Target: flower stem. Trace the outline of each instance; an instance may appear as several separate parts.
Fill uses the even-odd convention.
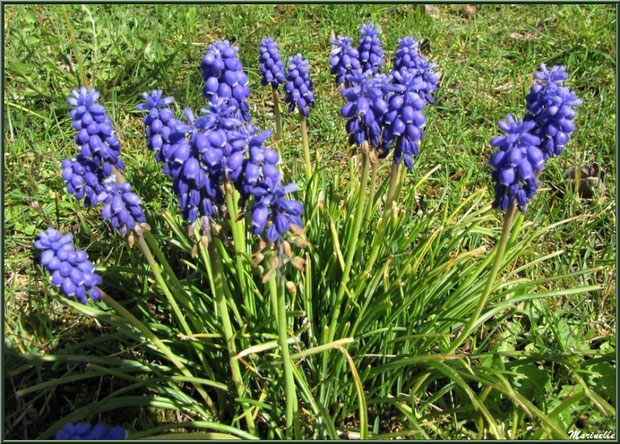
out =
[[[305,116],[300,113],[301,130],[303,146],[304,150],[304,164],[305,176],[308,183],[311,179],[312,173],[311,163],[310,156],[310,152],[308,140],[307,127],[307,120]]]
[[[335,331],[337,323],[339,317],[347,283],[348,283],[353,260],[356,252],[360,229],[363,218],[363,213],[366,200],[366,193],[368,181],[369,163],[369,155],[365,152],[369,149],[367,141],[362,148],[363,158],[362,174],[357,204],[354,219],[354,224],[350,240],[349,240],[345,266],[341,280],[333,311],[326,342],[331,342],[335,335]]]
[[[279,97],[277,88],[272,88],[272,98],[274,109],[274,114],[276,126],[276,139],[281,152],[282,131],[281,120],[280,108]]]
[[[399,181],[399,167],[400,165],[393,162],[389,188],[387,193],[386,200],[384,207],[383,216],[374,239],[370,255],[366,265],[365,271],[367,272],[371,270],[377,258],[378,253],[383,243],[392,208],[392,204],[398,194],[397,186]]]
[[[279,339],[278,341],[282,352],[282,356],[284,372],[284,380],[286,411],[286,426],[285,435],[286,439],[291,439],[294,419],[297,411],[297,400],[291,359],[288,345],[287,322],[284,286],[278,282],[278,277],[276,272],[269,281],[269,287],[271,298],[277,300],[277,309],[278,307],[277,322]]]
[[[232,358],[237,354],[234,339],[234,333],[229,315],[226,301],[224,297],[225,292],[224,285],[224,277],[221,268],[218,254],[214,239],[209,242],[208,250],[199,242],[199,247],[206,269],[210,282],[211,290],[216,299],[216,303],[222,323],[222,327],[226,343],[229,356],[229,361],[233,381],[237,389],[238,396],[242,398],[245,396],[245,388],[244,388],[238,360]],[[247,403],[242,403],[245,419],[249,432],[255,434],[255,425],[253,416],[250,407]]]
[[[135,317],[127,310],[110,296],[101,290],[102,301],[111,306],[114,310],[135,327],[151,341],[184,375],[193,378],[192,374],[171,350],[145,325]],[[194,381],[193,384],[212,412],[216,416],[217,412],[214,403],[201,385]]]
[[[371,214],[374,207],[375,190],[376,186],[377,172],[378,162],[371,160],[370,167],[370,185],[369,190],[368,205],[365,212],[364,219],[367,220],[369,219]]]
[[[243,302],[247,310],[253,315],[255,314],[254,298],[246,291],[247,285],[242,260],[242,256],[245,252],[245,229],[243,220],[237,220],[239,212],[237,204],[238,196],[238,192],[231,187],[227,186],[225,192],[226,205],[228,210],[233,237],[233,241],[235,252],[235,262],[241,293],[243,297]]]
[[[474,312],[469,318],[469,320],[461,334],[456,338],[449,348],[446,353],[450,354],[454,352],[472,332],[475,326],[493,287],[498,272],[503,262],[504,253],[509,239],[516,208],[516,202],[513,200],[510,205],[504,216],[504,220],[503,227],[500,239],[497,245],[493,267],[490,273],[482,295],[479,299]]]
[[[137,242],[138,246],[144,255],[152,270],[156,281],[161,290],[163,291],[178,320],[186,334],[189,335],[193,334],[182,313],[174,297],[171,293],[161,274],[161,271],[158,264],[153,257],[149,248],[145,241],[143,236],[137,236]]]

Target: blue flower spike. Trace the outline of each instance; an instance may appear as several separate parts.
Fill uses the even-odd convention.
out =
[[[563,66],[553,66],[550,70],[542,63],[539,70],[534,73],[536,81],[530,88],[530,92],[526,98],[527,115],[524,120],[536,122],[533,133],[541,139],[540,147],[546,159],[560,155],[568,142],[571,134],[575,128],[573,121],[577,113],[575,107],[581,105],[582,101],[568,88],[563,86],[563,82],[569,77]]]
[[[289,104],[288,108],[289,112],[293,112],[296,107],[303,116],[308,117],[310,108],[314,106],[314,101],[313,84],[310,78],[309,69],[309,61],[302,58],[301,54],[297,54],[289,59],[288,70],[286,76],[286,82],[284,88],[285,92],[285,96],[284,100]]]
[[[101,423],[94,425],[85,422],[83,423],[66,423],[57,433],[54,439],[61,440],[123,440],[127,438],[127,433],[125,429],[119,426],[109,428],[105,425]]]
[[[282,62],[277,43],[273,39],[267,38],[262,40],[259,46],[259,59],[262,85],[265,86],[269,84],[275,89],[277,88],[286,81],[284,73],[284,63]]]
[[[95,271],[94,265],[89,261],[87,253],[81,250],[76,251],[72,240],[73,234],[63,234],[51,227],[40,233],[34,243],[34,248],[40,251],[40,262],[51,274],[51,283],[60,289],[65,296],[75,299],[85,305],[89,298],[95,301],[101,301],[101,292],[95,287],[101,283],[101,278]]]
[[[494,137],[491,141],[491,145],[499,149],[491,157],[489,162],[493,169],[492,179],[496,181],[494,207],[506,211],[513,200],[517,203],[520,211],[524,213],[528,202],[532,199],[538,188],[537,175],[544,167],[545,161],[543,152],[539,149],[540,139],[531,133],[536,123],[532,121],[516,120],[512,115],[508,114],[505,121],[500,121],[498,125],[505,135]]]

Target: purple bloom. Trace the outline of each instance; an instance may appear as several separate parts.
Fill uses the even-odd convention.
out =
[[[531,133],[536,123],[532,121],[515,120],[513,116],[508,114],[505,121],[500,121],[498,126],[507,135],[494,137],[491,141],[492,146],[499,148],[490,158],[490,164],[494,170],[492,177],[496,183],[494,207],[507,210],[512,200],[516,200],[520,210],[524,213],[526,205],[534,195],[538,187],[536,173],[542,170],[544,166],[544,155],[538,147],[540,143],[540,139]]]
[[[67,191],[75,196],[79,200],[84,199],[85,206],[96,206],[99,202],[97,197],[103,190],[103,183],[105,176],[102,169],[97,166],[93,161],[85,158],[81,154],[73,159],[64,159],[61,164],[62,168],[62,177],[66,185]]]
[[[162,148],[171,131],[173,131],[177,123],[172,110],[167,106],[175,102],[173,97],[162,97],[162,91],[157,89],[152,91],[150,95],[146,93],[142,94],[146,101],[137,105],[138,110],[148,111],[148,114],[142,119],[146,127],[145,131],[147,140],[147,146],[150,150],[154,151],[157,161],[162,162]]]
[[[94,162],[97,167],[101,168],[106,177],[112,174],[112,166],[122,170],[124,166],[119,157],[120,151],[120,143],[113,129],[112,122],[106,113],[105,107],[97,102],[100,96],[96,90],[83,88],[73,90],[67,101],[73,108],[70,112],[74,127],[78,132],[75,138],[76,142],[81,148],[81,153],[83,157]]]
[[[257,235],[263,235],[267,241],[273,243],[277,241],[285,234],[292,229],[293,225],[303,228],[301,217],[304,211],[303,205],[298,201],[286,198],[286,195],[297,190],[297,185],[293,183],[283,186],[280,184],[281,174],[275,182],[270,178],[266,178],[255,187],[252,192],[256,200],[251,212],[253,233]]]
[[[85,305],[89,297],[96,301],[101,301],[101,292],[95,287],[101,283],[101,277],[95,273],[94,265],[88,260],[88,255],[82,250],[76,251],[72,241],[72,234],[63,234],[51,227],[40,233],[34,244],[34,248],[41,251],[40,262],[52,275],[51,280],[54,286],[58,287],[67,296],[76,299]]]
[[[526,99],[527,114],[524,120],[536,122],[533,133],[541,139],[540,149],[543,151],[545,158],[554,157],[562,153],[564,147],[569,140],[570,135],[574,130],[573,120],[576,115],[575,107],[583,102],[569,89],[561,84],[567,79],[568,75],[562,66],[555,66],[548,70],[545,65],[541,63],[540,70],[533,74],[537,81],[531,86],[530,91]]]
[[[389,99],[388,110],[384,117],[385,125],[383,136],[383,150],[382,157],[387,156],[387,151],[396,139],[396,145],[394,160],[398,164],[403,160],[408,169],[413,167],[412,156],[417,155],[419,149],[418,144],[422,137],[426,121],[423,110],[427,103],[424,96],[427,86],[426,82],[414,71],[404,69],[400,71],[395,71],[393,75],[395,83],[391,88],[394,92]]]
[[[260,181],[269,178],[273,181],[277,181],[280,173],[277,167],[279,156],[277,151],[264,145],[265,141],[271,136],[271,131],[261,131],[250,125],[245,125],[236,131],[230,133],[229,138],[233,152],[227,164],[227,173],[241,195],[242,202],[246,200],[252,195],[252,191]]]
[[[361,64],[359,58],[359,54],[357,50],[351,46],[352,39],[347,37],[338,37],[338,39],[330,41],[333,47],[330,54],[330,68],[331,74],[335,75],[335,80],[338,85],[344,84],[346,88],[349,86],[348,81],[349,76],[355,72],[361,71]]]
[[[170,165],[174,158],[174,154],[180,146],[186,144],[186,138],[190,131],[190,127],[174,117],[174,113],[172,109],[166,106],[172,103],[174,99],[170,97],[161,98],[162,94],[161,90],[153,90],[151,94],[143,93],[146,102],[137,105],[137,109],[148,112],[143,121],[146,127],[147,146],[155,152],[156,161],[164,163],[163,170],[165,174],[171,176]]]
[[[88,423],[67,423],[58,431],[55,437],[58,440],[122,440],[127,438],[127,432],[122,427],[118,426],[110,428],[100,423],[93,426]]]
[[[212,103],[217,103],[222,100],[230,105],[235,107],[241,118],[246,121],[250,121],[249,108],[247,98],[250,93],[250,89],[248,85],[248,78],[243,69],[241,62],[237,56],[238,48],[230,45],[228,41],[224,40],[220,40],[209,46],[201,63],[203,79],[205,83],[203,90],[203,95]]]
[[[140,223],[146,222],[146,219],[142,211],[140,198],[136,194],[131,191],[131,186],[128,182],[116,183],[115,177],[109,177],[104,183],[104,191],[97,197],[104,205],[102,211],[102,218],[108,221],[113,228],[118,230],[123,236],[135,230]]]
[[[384,63],[384,54],[379,36],[380,32],[372,22],[367,24],[363,24],[359,31],[362,37],[359,40],[358,50],[362,72],[371,71],[372,74],[378,74],[380,69]]]
[[[286,75],[286,82],[284,89],[286,94],[284,100],[289,104],[288,109],[291,113],[297,106],[300,113],[306,117],[309,115],[309,108],[314,106],[313,85],[309,73],[309,62],[299,54],[289,58],[288,71]]]
[[[281,59],[277,43],[271,39],[267,38],[260,43],[259,49],[260,55],[259,54],[260,70],[262,77],[261,81],[263,85],[271,84],[272,88],[278,88],[279,85],[285,83],[284,69],[284,65]]]
[[[341,111],[341,115],[348,120],[346,126],[349,137],[349,142],[360,146],[367,141],[376,148],[380,147],[380,142],[384,116],[388,110],[388,106],[386,102],[384,89],[385,77],[381,76],[370,77],[370,73],[366,71],[366,76],[357,71],[350,76],[350,81],[352,86],[342,91],[342,95],[346,101]]]
[[[398,71],[403,68],[412,69],[416,68],[417,64],[417,58],[420,57],[419,52],[419,45],[417,41],[411,37],[407,36],[398,40],[398,48],[395,52],[394,70]]]
[[[432,95],[438,88],[438,79],[434,72],[434,68],[436,68],[436,64],[430,62],[419,53],[419,44],[410,36],[399,39],[399,47],[395,54],[394,71],[401,71],[405,70],[410,71],[421,77],[426,85],[425,89],[420,92],[429,103],[434,103]]]

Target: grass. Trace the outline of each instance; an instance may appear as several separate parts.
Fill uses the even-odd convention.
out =
[[[422,41],[423,52],[439,65],[441,81],[435,104],[427,113],[428,124],[415,169],[407,175],[398,214],[401,224],[390,224],[388,246],[368,284],[377,291],[363,312],[364,292],[342,315],[360,324],[341,324],[337,337],[355,336],[356,344],[346,348],[354,360],[338,359],[328,380],[314,380],[324,353],[307,359],[308,373],[295,369],[300,395],[306,402],[300,417],[333,417],[339,432],[359,432],[359,406],[367,402],[370,435],[452,438],[499,436],[534,438],[555,423],[592,432],[614,428],[615,418],[605,406],[615,407],[615,137],[615,9],[609,5],[479,5],[474,18],[464,17],[461,5],[441,6],[438,19],[425,14],[423,6],[387,5],[205,5],[110,5],[66,6],[90,85],[98,89],[121,138],[127,178],[141,197],[154,232],[162,233],[172,266],[189,278],[202,272],[191,268],[189,250],[158,214],[178,212],[171,185],[144,145],[141,116],[134,110],[142,92],[158,87],[177,98],[178,106],[203,107],[199,63],[207,45],[224,37],[237,44],[252,90],[250,105],[255,124],[273,130],[270,89],[259,86],[258,42],[267,35],[277,40],[284,57],[299,52],[309,59],[317,100],[309,120],[309,137],[325,197],[312,222],[313,247],[307,251],[319,266],[313,282],[314,299],[297,296],[298,306],[319,326],[336,299],[337,257],[324,264],[335,249],[326,219],[345,231],[349,214],[341,210],[358,199],[350,186],[360,179],[348,175],[350,161],[343,121],[339,116],[341,100],[328,69],[329,32],[355,37],[361,21],[375,21],[382,30],[383,45],[390,60],[398,38],[409,34]],[[94,317],[77,314],[56,297],[34,260],[31,247],[35,235],[49,225],[75,233],[76,241],[104,271],[106,290],[125,301],[138,301],[151,288],[140,256],[64,191],[58,163],[76,152],[65,97],[81,81],[77,59],[60,6],[6,5],[4,24],[5,269],[6,438],[34,438],[71,412],[98,401],[93,417],[141,431],[163,424],[195,420],[187,411],[156,409],[136,399],[124,399],[131,410],[108,410],[105,404],[130,383],[91,363],[52,359],[75,353],[129,360],[147,353],[127,338],[122,327],[110,328],[101,312]],[[463,283],[493,244],[501,223],[496,213],[483,210],[493,196],[488,161],[497,121],[509,113],[521,114],[533,70],[541,63],[566,65],[571,87],[582,100],[575,132],[563,155],[546,166],[539,191],[525,216],[520,237],[511,241],[498,286],[483,314],[488,321],[459,353],[469,353],[468,361],[441,355],[469,299],[484,283],[485,271],[467,287]],[[297,116],[284,112],[283,162],[296,180],[302,177],[302,147]],[[580,197],[565,170],[593,163],[602,166],[601,184],[590,198]],[[60,377],[70,377],[88,370],[93,377],[18,396],[18,390]],[[169,328],[169,313],[149,295],[144,316]],[[258,326],[248,344],[277,339],[272,330]],[[284,402],[265,413],[265,428],[277,423]],[[367,227],[357,259],[360,264],[371,234]],[[329,409],[328,416],[312,409],[311,397]],[[354,385],[347,375],[352,361],[359,373]],[[379,178],[388,177],[390,166],[386,161],[379,166]],[[218,354],[222,345],[213,340],[204,346]],[[366,282],[355,273],[350,288]],[[178,430],[201,429],[196,423]],[[184,396],[167,387],[170,396]]]

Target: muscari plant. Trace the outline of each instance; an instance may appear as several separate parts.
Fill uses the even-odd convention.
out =
[[[416,423],[398,393],[423,394],[443,377],[491,386],[517,406],[524,406],[549,436],[565,435],[529,401],[498,384],[496,377],[449,362],[464,362],[458,350],[482,324],[481,313],[497,288],[496,275],[519,255],[517,207],[523,214],[539,187],[539,177],[548,158],[559,155],[570,138],[579,98],[563,84],[568,76],[563,67],[540,67],[527,99],[526,113],[521,120],[509,115],[498,126],[504,134],[490,141],[497,150],[489,160],[496,192],[492,206],[504,212],[503,228],[495,247],[482,262],[467,263],[480,249],[470,251],[467,245],[479,241],[471,228],[493,219],[488,205],[456,219],[456,211],[442,222],[454,232],[455,239],[432,228],[433,218],[422,215],[407,219],[400,208],[414,203],[419,183],[399,197],[420,148],[426,125],[426,110],[438,88],[439,78],[412,36],[400,39],[390,72],[380,73],[387,65],[377,28],[372,24],[363,24],[357,50],[346,36],[333,41],[329,64],[344,101],[340,111],[360,173],[351,161],[348,184],[337,177],[321,194],[307,193],[303,204],[292,197],[298,186],[288,182],[280,168],[281,152],[268,146],[271,132],[261,130],[251,120],[247,75],[238,56],[238,48],[223,40],[211,44],[202,60],[205,106],[198,115],[187,107],[179,116],[173,99],[157,89],[143,95],[145,101],[136,106],[144,115],[146,145],[161,165],[178,202],[180,216],[163,215],[175,240],[171,245],[165,233],[153,234],[139,197],[124,178],[121,145],[97,91],[82,87],[68,98],[80,153],[62,161],[62,175],[67,191],[88,207],[101,207],[101,218],[132,247],[137,244],[147,263],[152,284],[147,287],[169,316],[169,326],[148,318],[143,298],[120,302],[105,292],[106,278],[73,243],[73,237],[51,227],[39,235],[34,245],[41,263],[72,308],[120,328],[129,339],[150,344],[145,351],[158,370],[145,370],[146,385],[157,392],[153,406],[182,410],[192,421],[158,427],[153,433],[181,427],[211,429],[214,433],[187,434],[188,438],[235,436],[245,438],[339,437],[343,422],[357,409],[356,429],[362,439],[370,437],[369,402],[399,409],[409,421]],[[321,173],[312,167],[306,124],[315,100],[308,62],[300,54],[290,57],[286,72],[275,41],[265,38],[258,47],[262,85],[271,87],[278,145],[288,141],[282,133],[277,90],[282,83],[289,110],[299,112],[302,137],[305,189]],[[124,429],[73,423],[84,418],[77,412],[51,426],[44,435],[65,439],[124,439]],[[497,439],[506,436],[483,407],[476,419],[481,434],[489,430]],[[122,370],[95,366],[97,371],[136,382],[135,376]],[[390,173],[379,186],[379,166],[392,152]],[[186,257],[181,264],[167,259],[172,244]],[[402,373],[421,361],[428,367],[405,380]],[[481,193],[473,193],[458,208],[480,202]],[[397,350],[403,358],[387,360],[388,350]],[[427,437],[425,430],[414,424],[415,432]],[[149,436],[148,430],[129,437]]]

